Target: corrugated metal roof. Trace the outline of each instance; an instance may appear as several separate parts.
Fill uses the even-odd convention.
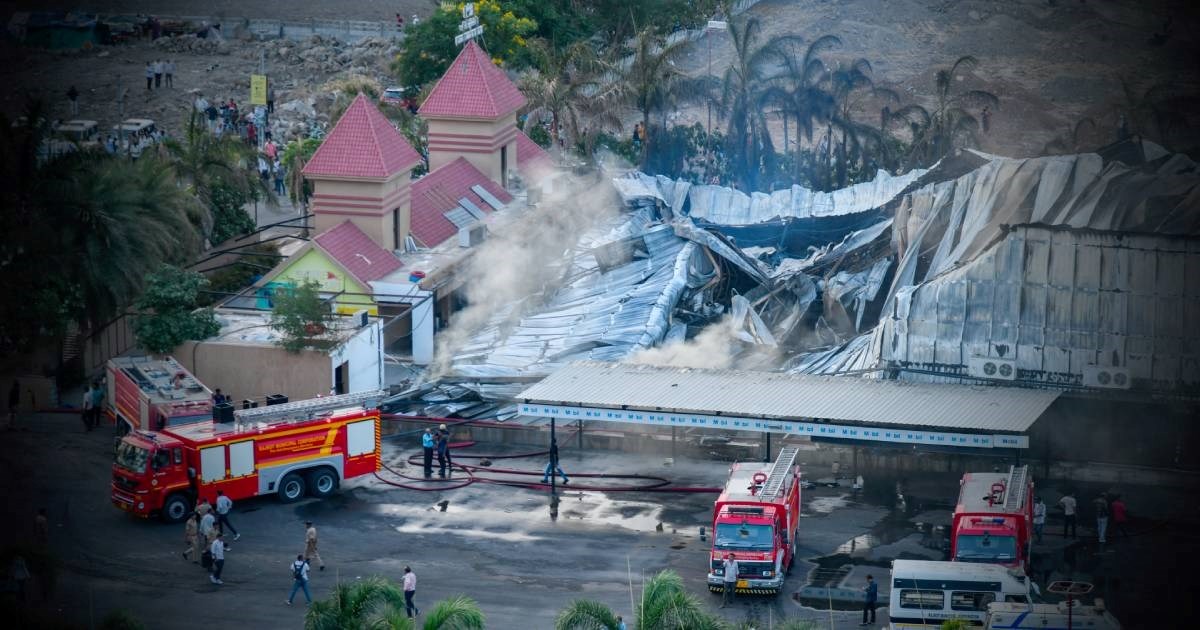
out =
[[[711,370],[590,362],[570,363],[520,394],[519,400],[529,403],[615,408],[631,408],[677,413],[780,419],[809,418],[879,424],[964,429],[974,431],[1025,432],[1060,394],[1054,391],[985,386],[916,383],[900,381],[725,370]]]

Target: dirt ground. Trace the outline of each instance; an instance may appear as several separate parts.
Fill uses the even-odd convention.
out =
[[[256,0],[211,0],[201,3],[190,0],[94,0],[84,3],[74,0],[22,0],[15,3],[19,10],[72,10],[82,7],[89,11],[102,13],[147,14],[170,16],[196,16],[201,15],[245,17],[259,19],[310,19],[378,20],[391,21],[398,11],[408,18],[414,13],[423,17],[431,13],[439,3],[434,0],[328,0],[302,3],[302,6],[294,6],[285,13],[280,12],[281,3]],[[283,6],[300,4],[288,3]]]

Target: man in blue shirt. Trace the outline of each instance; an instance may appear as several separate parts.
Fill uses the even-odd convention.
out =
[[[424,460],[424,476],[431,479],[432,473],[432,466],[433,452],[435,443],[430,429],[426,429],[422,437],[422,444]]]
[[[864,589],[866,596],[863,612],[863,621],[860,625],[864,626],[873,625],[876,621],[876,611],[878,595],[878,584],[874,582],[872,574],[866,576],[867,583]]]

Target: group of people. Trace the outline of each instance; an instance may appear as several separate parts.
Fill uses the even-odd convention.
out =
[[[173,78],[175,71],[175,66],[174,62],[169,60],[156,60],[152,62],[147,62],[144,72],[146,81],[146,89],[149,90],[164,87],[173,88]]]
[[[1102,493],[1091,501],[1096,520],[1097,539],[1099,543],[1106,543],[1110,518],[1115,530],[1125,537],[1129,536],[1127,527],[1128,521],[1127,507],[1119,494]],[[1063,537],[1077,539],[1077,523],[1079,504],[1073,492],[1068,492],[1057,501],[1064,513]],[[1040,496],[1035,499],[1033,510],[1033,526],[1035,537],[1038,543],[1042,542],[1048,507]]]
[[[260,177],[264,184],[273,181],[273,190],[278,195],[283,195],[286,191],[284,186],[285,170],[281,162],[279,148],[272,139],[268,139],[264,144],[263,149],[258,158],[258,169]]]
[[[220,137],[227,133],[236,134],[247,144],[257,148],[264,142],[272,139],[269,129],[269,115],[273,110],[273,87],[269,92],[268,103],[272,106],[258,105],[247,111],[243,112],[233,98],[219,100],[215,103],[210,102],[202,95],[197,96],[193,106],[198,115],[204,118],[208,131]]]
[[[448,443],[449,431],[446,424],[441,424],[436,431],[429,429],[425,429],[422,438],[424,473],[425,478],[432,478],[432,463],[435,451],[439,465],[439,476],[445,479],[448,470],[452,471],[453,464]]]
[[[106,393],[105,388],[99,381],[93,381],[84,391],[81,401],[81,419],[84,425],[85,432],[89,432],[100,425]]]

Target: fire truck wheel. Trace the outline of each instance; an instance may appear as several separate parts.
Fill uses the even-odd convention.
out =
[[[305,493],[305,481],[299,474],[293,473],[289,473],[281,480],[278,490],[278,496],[283,503],[291,503],[297,501],[303,497]]]
[[[309,494],[314,497],[321,498],[332,495],[338,489],[338,479],[335,471],[327,467],[323,467],[310,472],[307,477],[307,482]]]
[[[186,518],[189,513],[191,503],[185,495],[181,494],[172,494],[165,502],[160,513],[161,519],[168,523],[180,523]]]

